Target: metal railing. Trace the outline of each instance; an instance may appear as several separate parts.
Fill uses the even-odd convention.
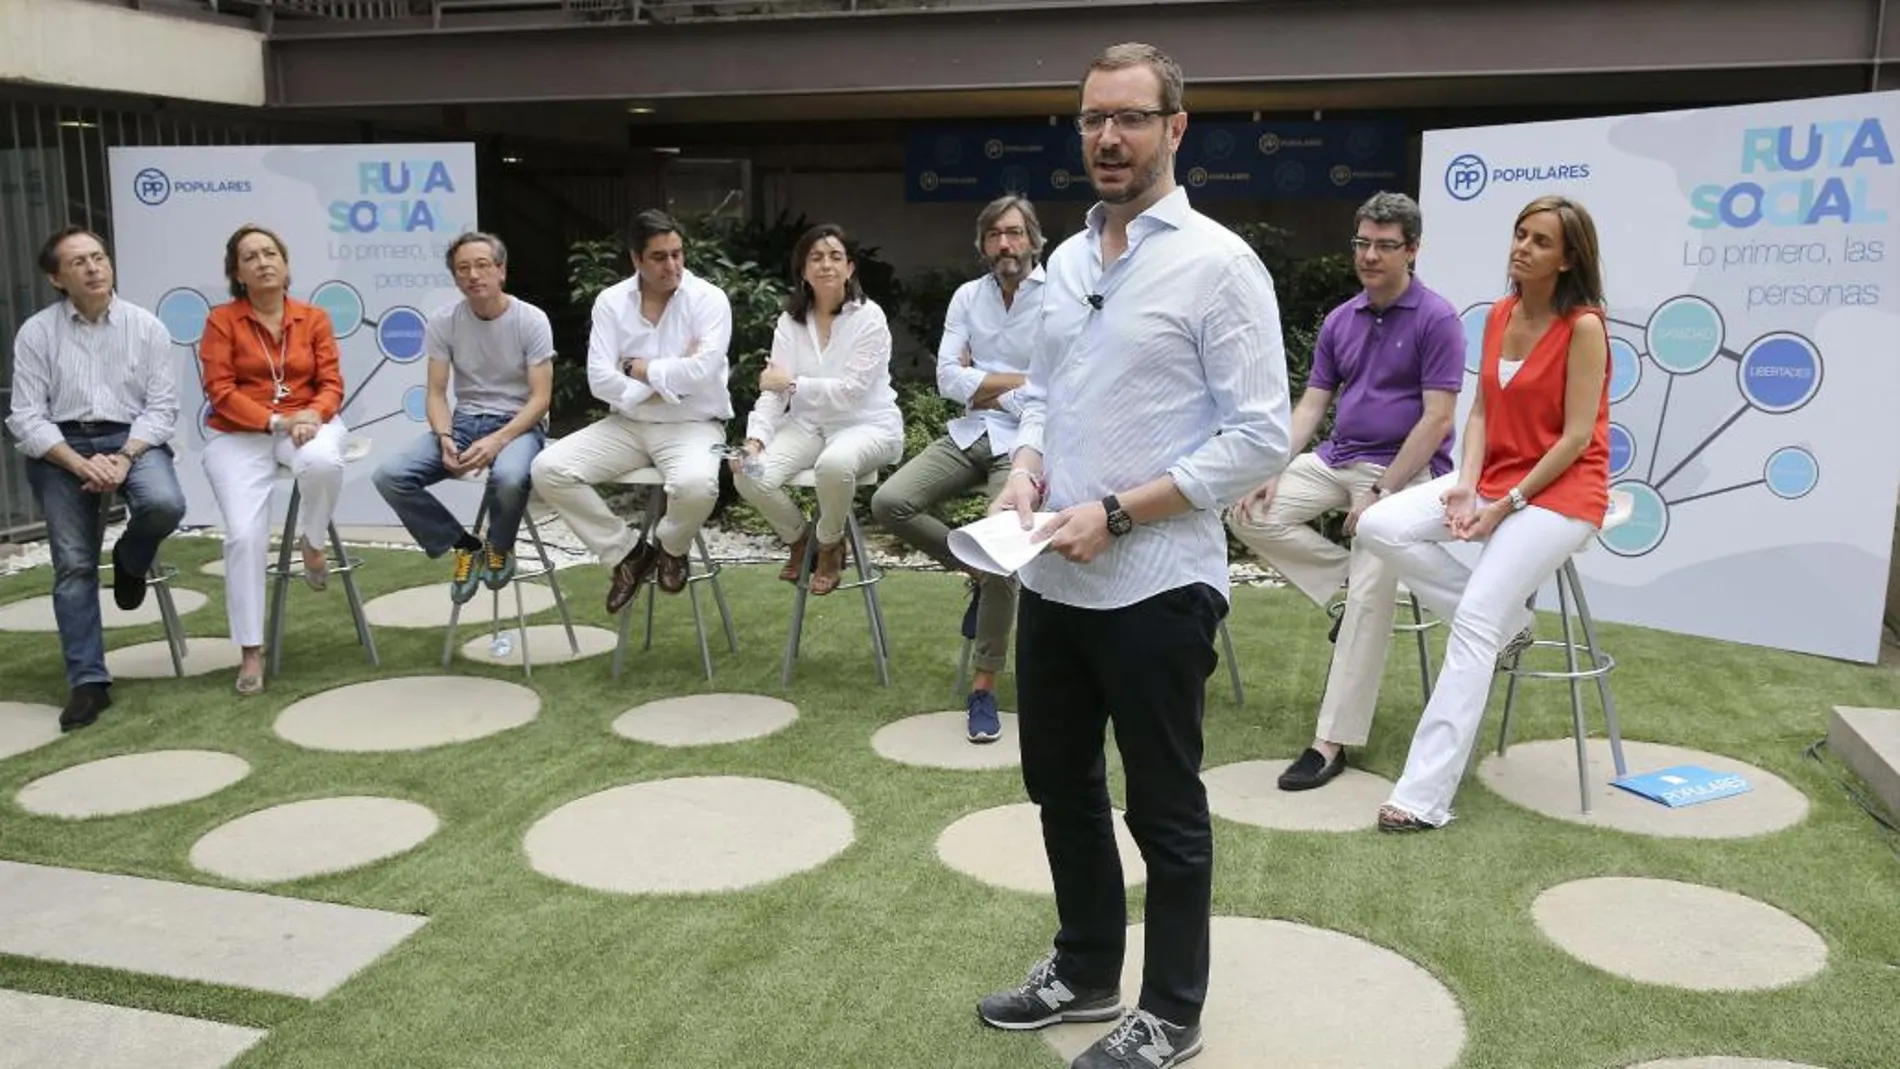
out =
[[[1080,6],[1082,0],[235,0],[205,0],[227,13],[243,3],[256,9],[268,30],[284,29],[299,36],[370,29],[405,30],[493,27],[540,28],[592,23],[657,23],[835,16],[877,12],[945,11],[1046,6]],[[1105,0],[1110,3],[1134,3],[1138,0]]]

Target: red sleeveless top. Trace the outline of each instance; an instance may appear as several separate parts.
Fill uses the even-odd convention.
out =
[[[1505,328],[1518,301],[1514,294],[1494,303],[1484,331],[1480,385],[1485,409],[1485,454],[1477,491],[1485,500],[1504,500],[1556,443],[1563,433],[1568,353],[1576,320],[1586,315],[1603,315],[1600,308],[1582,308],[1555,320],[1529,352],[1507,387],[1500,382],[1499,371]],[[1609,461],[1609,389],[1606,352],[1606,375],[1591,440],[1580,457],[1545,488],[1529,499],[1532,504],[1600,527],[1608,507]]]

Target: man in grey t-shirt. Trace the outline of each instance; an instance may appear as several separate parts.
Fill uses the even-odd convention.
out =
[[[383,463],[374,475],[374,485],[430,557],[453,551],[451,596],[458,605],[471,599],[483,582],[499,591],[516,573],[515,537],[529,500],[531,467],[546,442],[542,422],[551,400],[554,349],[550,321],[542,310],[505,293],[506,248],[497,237],[474,231],[460,235],[447,252],[447,264],[465,299],[430,316],[425,337],[428,358],[427,415],[430,433]],[[464,476],[487,469],[487,542],[475,537],[425,488],[445,478]],[[452,378],[455,400],[452,410],[448,398]]]

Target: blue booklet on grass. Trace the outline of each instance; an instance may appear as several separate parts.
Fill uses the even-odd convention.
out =
[[[1677,808],[1721,799],[1748,792],[1751,788],[1742,776],[1731,773],[1718,772],[1692,765],[1681,765],[1649,773],[1628,775],[1611,781],[1612,785],[1672,808]]]

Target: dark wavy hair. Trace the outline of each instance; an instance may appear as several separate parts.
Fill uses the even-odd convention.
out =
[[[251,234],[261,234],[269,238],[275,245],[284,263],[285,289],[288,293],[290,280],[289,271],[290,257],[287,246],[277,233],[258,224],[247,223],[236,230],[227,241],[225,253],[224,268],[229,285],[229,291],[234,298],[247,297],[247,287],[239,281],[237,273],[239,243]]]
[[[844,248],[848,262],[855,267],[857,263],[857,250],[842,227],[832,223],[822,223],[808,229],[797,241],[791,255],[791,290],[785,304],[785,310],[794,321],[803,325],[816,297],[804,278],[804,266],[813,246],[827,238],[835,238]],[[846,281],[844,299],[845,303],[864,300],[865,294],[855,272]]]

